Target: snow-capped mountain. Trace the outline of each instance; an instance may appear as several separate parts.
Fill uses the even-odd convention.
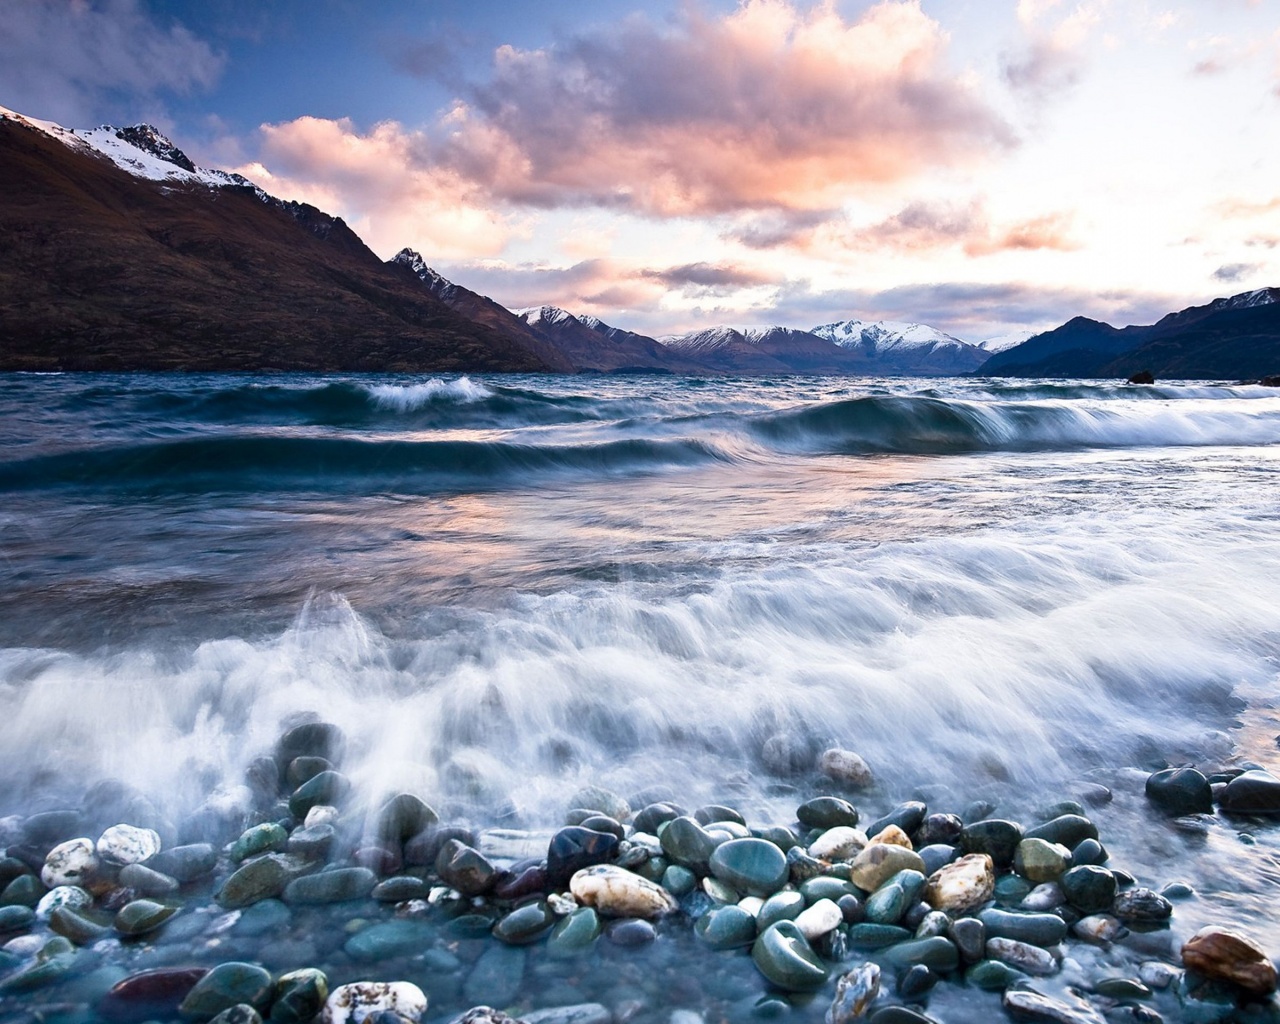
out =
[[[1021,344],[1039,332],[1031,331],[1019,331],[987,339],[977,343],[978,347],[988,353],[993,354],[1013,348]]]
[[[652,338],[613,327],[595,317],[578,317],[559,307],[546,305],[515,310],[514,314],[531,329],[551,343],[579,369],[606,372],[653,372],[705,374],[711,367],[685,353],[669,350]]]
[[[925,324],[889,321],[867,322],[854,319],[816,326],[810,333],[829,340],[843,348],[861,353],[878,368],[872,372],[913,375],[943,375],[965,373],[977,368],[992,354]]]

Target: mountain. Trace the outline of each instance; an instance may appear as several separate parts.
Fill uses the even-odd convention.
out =
[[[1021,344],[1037,333],[1033,331],[1018,331],[1012,333],[995,337],[976,343],[978,347],[990,354],[1001,352]]]
[[[534,371],[561,367],[529,346],[529,338],[494,323],[473,322],[427,292],[409,271],[386,266],[342,221],[308,205],[276,199],[238,175],[199,168],[155,128],[147,125],[76,132],[0,109],[0,349],[0,370],[98,369],[472,371]]]
[[[658,339],[667,347],[697,359],[723,372],[744,374],[759,373],[815,373],[832,374],[869,372],[864,360],[825,339],[806,331],[776,326],[738,327],[719,326],[683,335]]]
[[[1275,373],[1280,366],[1280,288],[1263,288],[1170,313],[1153,325],[1118,327],[1079,316],[1058,328],[1035,336],[1020,345],[992,356],[976,371],[983,375],[1086,377],[1127,377],[1146,369],[1158,379],[1235,379],[1258,378]]]
[[[551,344],[578,370],[606,372],[655,372],[705,374],[711,367],[684,353],[669,350],[652,338],[612,327],[593,317],[581,319],[558,307],[542,306],[516,310],[514,314],[531,330]]]
[[[869,366],[867,372],[886,375],[951,375],[969,372],[981,365],[990,355],[984,350],[926,325],[891,321],[868,322],[853,319],[812,328],[811,332],[863,357]]]

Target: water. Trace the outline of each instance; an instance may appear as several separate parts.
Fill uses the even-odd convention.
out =
[[[1146,388],[1079,382],[514,377],[15,376],[0,383],[0,815],[77,802],[89,784],[109,776],[139,788],[174,822],[205,804],[239,800],[244,769],[301,712],[340,722],[352,741],[347,767],[364,801],[404,787],[476,825],[539,828],[558,824],[569,793],[589,782],[627,793],[662,787],[688,803],[729,801],[760,820],[784,820],[811,782],[778,775],[761,755],[771,736],[813,752],[833,743],[860,751],[881,781],[865,802],[871,813],[926,786],[941,811],[984,797],[1014,817],[1099,779],[1117,794],[1096,816],[1117,862],[1154,883],[1185,877],[1203,896],[1178,910],[1177,934],[1225,917],[1280,948],[1275,906],[1280,844],[1271,825],[1221,821],[1200,841],[1182,836],[1147,811],[1140,784],[1153,765],[1280,762],[1274,743],[1280,650],[1280,398],[1274,389],[1203,384]]]

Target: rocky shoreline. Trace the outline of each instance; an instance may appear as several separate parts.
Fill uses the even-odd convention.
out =
[[[122,786],[95,786],[81,807],[5,818],[0,880],[0,1019],[49,1022],[164,1022],[379,1024],[464,1020],[471,1024],[688,1024],[769,1019],[916,1024],[997,1017],[1074,1024],[1131,1021],[1280,1021],[1275,966],[1241,922],[1210,926],[1177,944],[1169,927],[1180,902],[1196,898],[1189,886],[1169,879],[1138,879],[1113,863],[1086,805],[1105,806],[1112,794],[1096,782],[1030,820],[1010,820],[982,801],[945,813],[913,799],[868,822],[852,800],[873,778],[853,751],[825,750],[815,766],[832,791],[800,802],[791,823],[752,822],[730,805],[688,809],[664,799],[627,798],[594,786],[572,795],[563,827],[548,833],[480,832],[445,821],[415,794],[398,793],[371,814],[360,811],[342,767],[345,739],[337,726],[313,721],[292,728],[248,771],[254,809],[172,827]],[[1266,816],[1280,811],[1280,782],[1258,767],[1210,776],[1185,766],[1154,773],[1145,784],[1149,804],[1186,831],[1215,810]]]

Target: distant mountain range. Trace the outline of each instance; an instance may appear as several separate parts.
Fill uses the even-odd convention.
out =
[[[277,199],[240,175],[199,167],[152,125],[74,131],[0,109],[0,370],[109,369],[667,373],[712,374],[988,375],[1122,377],[1147,369],[1158,377],[1256,378],[1280,371],[1280,289],[1263,289],[1171,314],[1152,326],[1117,329],[1082,317],[1034,338],[1016,334],[973,345],[923,324],[849,319],[802,330],[783,326],[719,327],[655,339],[548,305],[512,311],[441,276],[410,248],[383,263],[343,221],[308,205]]]

